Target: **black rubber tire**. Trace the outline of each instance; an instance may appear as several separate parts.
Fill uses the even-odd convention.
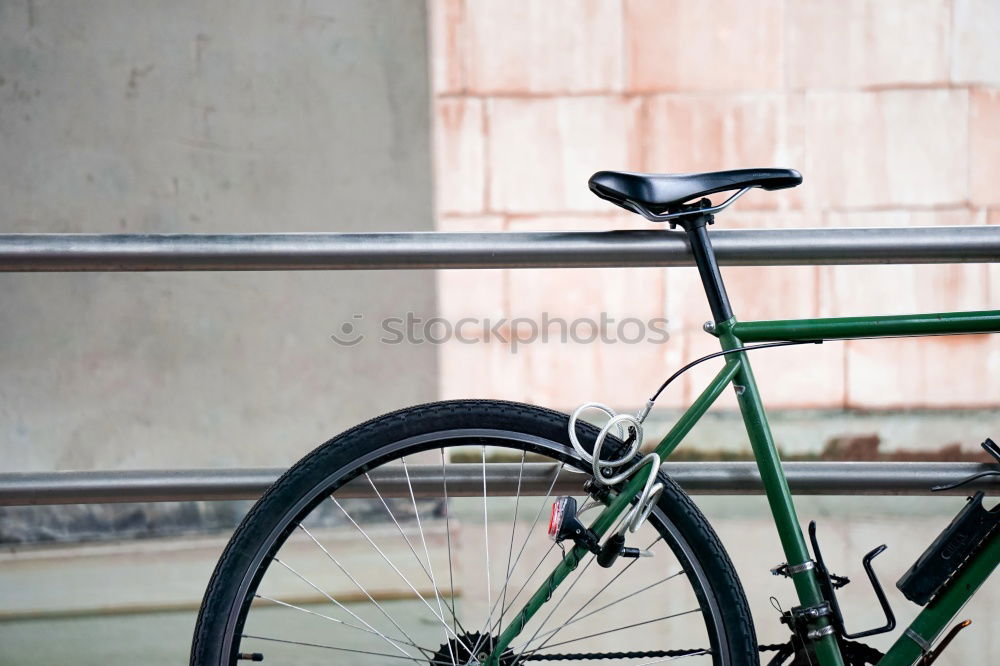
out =
[[[429,444],[420,445],[424,449],[436,448],[434,433],[466,429],[479,431],[490,430],[521,433],[546,444],[534,449],[586,469],[572,449],[567,436],[568,415],[520,403],[482,400],[466,400],[431,403],[400,410],[363,423],[324,443],[294,465],[264,493],[238,526],[217,564],[206,590],[195,627],[190,662],[193,666],[235,665],[235,649],[227,648],[227,636],[240,634],[252,594],[266,569],[257,566],[277,551],[297,521],[341,484],[387,460],[399,457],[398,448],[387,454],[391,444],[430,435]],[[727,656],[714,662],[728,666],[760,666],[756,638],[749,607],[730,558],[709,523],[682,489],[661,473],[664,489],[656,511],[672,524],[686,545],[686,554],[669,544],[687,571],[690,564],[704,572],[702,583],[708,590],[691,583],[699,597],[707,593],[722,621],[715,633],[722,638],[719,652]],[[579,421],[577,430],[580,441],[588,448],[596,436],[598,429]],[[605,449],[610,459],[622,443],[609,437]],[[357,466],[367,455],[370,460]],[[533,448],[520,442],[521,448]]]

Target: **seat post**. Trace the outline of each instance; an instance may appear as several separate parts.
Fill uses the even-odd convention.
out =
[[[698,214],[676,220],[676,224],[684,229],[687,235],[695,263],[697,267],[708,299],[712,314],[716,324],[728,321],[733,315],[728,297],[706,227],[713,222],[713,215]]]

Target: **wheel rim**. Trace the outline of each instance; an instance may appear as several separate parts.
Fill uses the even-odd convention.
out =
[[[318,619],[359,634],[365,633],[381,648],[364,652],[386,663],[463,664],[466,651],[474,658],[490,647],[507,619],[515,613],[562,556],[554,544],[547,542],[544,555],[516,588],[514,570],[522,564],[529,542],[545,541],[545,525],[553,492],[526,501],[518,491],[511,527],[490,523],[489,512],[493,497],[481,497],[484,533],[479,564],[486,574],[486,609],[481,622],[462,623],[463,590],[456,596],[451,589],[455,576],[454,525],[449,525],[459,498],[449,495],[445,507],[448,579],[435,569],[428,545],[426,519],[411,489],[412,519],[418,530],[409,539],[390,499],[381,495],[369,472],[395,460],[412,469],[412,456],[437,451],[443,464],[447,451],[481,451],[484,471],[488,469],[487,452],[499,449],[518,452],[522,469],[529,454],[543,454],[565,469],[587,470],[567,445],[512,430],[459,429],[425,434],[385,444],[326,476],[291,506],[258,546],[237,593],[229,611],[223,653],[231,664],[239,653],[254,652],[244,646],[247,641],[270,646],[283,640],[251,633],[246,617],[252,606],[263,604]],[[590,653],[616,633],[629,634],[630,648],[615,651],[646,652],[630,639],[663,631],[664,624],[692,614],[703,619],[704,632],[697,642],[706,652],[684,656],[692,663],[730,664],[720,612],[705,574],[679,531],[657,507],[650,516],[658,531],[643,527],[641,540],[630,534],[629,545],[658,547],[659,575],[633,578],[629,583],[613,584],[629,576],[626,572],[647,559],[625,560],[606,570],[591,565],[595,562],[589,555],[512,644],[513,664],[555,652]],[[393,620],[385,602],[339,562],[331,544],[302,524],[319,504],[332,502],[371,549],[372,558],[381,558],[384,570],[406,584],[412,604],[419,606],[439,631],[441,639],[432,644],[426,638],[412,638],[405,622]],[[275,569],[292,575],[324,597],[323,589],[280,554],[295,534],[321,552],[354,582],[370,609],[382,618],[381,625],[328,593],[322,601],[330,612],[311,609],[262,592],[262,582]],[[336,492],[353,479],[367,478],[389,522],[435,591],[423,595],[408,571],[393,563],[375,539],[336,497]],[[613,614],[628,606],[633,594],[644,596],[648,604],[677,580],[687,580],[698,605],[632,622],[610,621],[612,626],[575,637],[564,632],[572,625],[586,626],[609,611]],[[329,657],[361,658],[365,655],[333,642],[293,640],[284,644],[324,653],[322,663]],[[605,581],[593,589],[574,604],[566,601],[578,583],[603,572]],[[622,663],[657,664],[681,657],[651,656]],[[501,534],[502,545],[491,544],[490,527]],[[499,589],[493,578],[498,570],[503,582]],[[531,526],[519,523],[526,513]],[[569,610],[557,615],[565,601]],[[445,472],[442,497],[447,490]]]

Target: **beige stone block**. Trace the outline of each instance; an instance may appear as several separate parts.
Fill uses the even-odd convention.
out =
[[[468,84],[470,91],[483,94],[496,94],[608,92],[621,90],[623,68],[622,25],[620,0],[549,0],[542,2],[527,0],[476,0],[467,4]]]
[[[742,94],[738,95],[656,95],[647,100],[643,115],[642,135],[644,146],[646,171],[664,173],[702,172],[729,169],[763,167],[783,167],[800,168],[803,161],[801,125],[801,101],[800,97],[775,94]],[[751,192],[738,203],[738,209],[762,208],[767,209],[797,207],[802,196],[796,189],[773,192]]]
[[[717,0],[698,2],[679,0],[626,0],[625,7],[628,56],[628,89],[639,92],[662,91],[778,90],[783,84],[784,40],[783,3],[777,0],[765,0],[751,3],[738,0]]]
[[[582,96],[548,99],[495,99],[488,102],[489,198],[491,210],[518,213],[530,213],[578,211],[608,211],[607,204],[589,192],[587,181],[594,172],[604,169],[637,170],[639,163],[636,133],[639,101],[609,96]]]
[[[996,39],[1000,31],[1000,4],[992,0],[955,0],[953,11],[951,76],[953,81],[961,83],[1000,83],[1000,40]]]
[[[530,401],[531,387],[525,382],[523,361],[512,352],[509,344],[492,336],[487,340],[465,342],[454,339],[440,346],[439,363],[440,398],[444,400],[470,398],[511,400],[521,402]]]
[[[439,213],[481,213],[485,206],[485,143],[483,102],[477,99],[461,98],[443,98],[435,101],[434,145],[436,207]]]
[[[983,310],[989,300],[987,268],[985,264],[943,264],[939,265],[877,265],[820,267],[821,316],[866,316],[911,314],[925,312],[969,311]]]
[[[1000,205],[1000,89],[974,89],[970,92],[969,149],[970,196],[973,205]]]
[[[950,17],[949,3],[944,0],[821,0],[806,2],[792,2],[787,5],[788,67],[789,86],[795,89],[822,89],[939,83],[948,81]]]
[[[824,207],[842,208],[896,205],[953,205],[965,202],[968,195],[967,169],[968,111],[968,93],[963,90],[899,90],[879,92],[839,92],[810,93],[806,95],[806,155],[804,172],[810,180],[809,202]]]
[[[431,70],[432,87],[436,94],[456,93],[462,91],[465,86],[467,37],[466,14],[466,0],[429,0],[428,5],[431,25],[430,32]]]
[[[882,340],[851,341],[847,343],[847,399],[849,407],[864,408],[965,408],[1000,406],[1000,346],[995,335],[962,335]]]
[[[523,369],[528,402],[570,411],[582,403],[594,401],[605,403],[621,410],[635,410],[643,405],[664,379],[681,365],[684,335],[672,333],[667,340],[660,342],[602,342],[598,339],[587,342],[591,335],[580,329],[575,340],[571,338],[564,343],[553,338],[547,343],[524,345],[517,354]],[[682,391],[672,390],[656,404],[663,406],[681,406]]]

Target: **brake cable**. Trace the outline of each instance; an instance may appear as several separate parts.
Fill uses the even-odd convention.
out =
[[[650,467],[649,476],[634,506],[621,525],[618,534],[624,534],[626,529],[634,533],[648,516],[663,490],[663,484],[655,481],[662,461],[657,453],[650,452],[618,474],[613,471],[624,466],[640,451],[643,441],[643,424],[659,396],[675,380],[685,372],[705,361],[725,355],[767,348],[808,344],[823,344],[821,340],[783,341],[744,346],[712,353],[699,358],[683,366],[664,381],[642,409],[635,415],[615,412],[611,407],[597,402],[584,403],[574,410],[568,424],[569,439],[574,449],[581,458],[592,465],[595,482],[605,486],[613,486],[625,480],[646,465]],[[580,415],[589,410],[601,411],[610,418],[600,430],[593,444],[592,452],[588,452],[579,441],[576,432],[576,425]],[[626,442],[627,451],[618,458],[611,460],[601,458],[601,452],[607,437],[613,429],[617,429],[618,437]]]

